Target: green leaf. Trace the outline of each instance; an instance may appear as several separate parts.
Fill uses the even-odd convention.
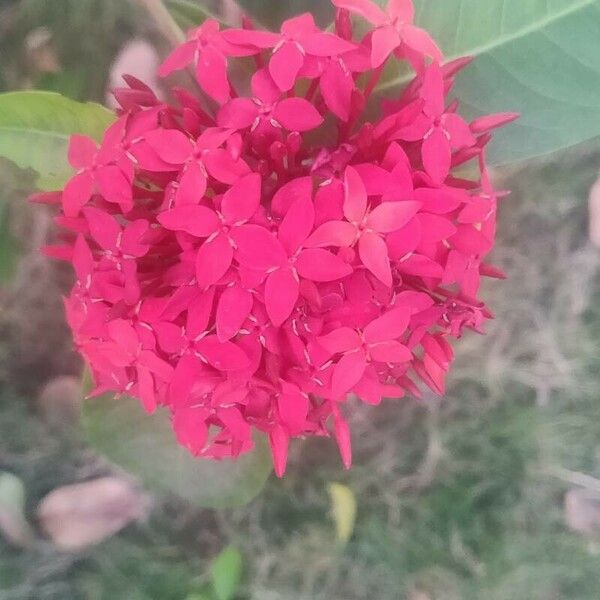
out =
[[[346,544],[350,539],[354,530],[357,508],[355,495],[350,488],[342,484],[336,483],[331,483],[328,487],[331,503],[331,512],[336,528],[336,536],[339,543]]]
[[[549,153],[600,135],[600,0],[415,0],[417,24],[430,32],[439,43],[448,60],[466,55],[474,56],[476,60],[458,78],[454,92],[461,101],[466,114],[471,117],[487,113],[510,111],[520,112],[522,116],[518,122],[500,131],[490,149],[490,158],[494,164],[504,164]],[[386,95],[409,80],[407,72],[396,73],[382,83]]]
[[[289,0],[281,1],[249,0],[238,0],[238,4],[253,18],[259,23],[264,25],[271,29],[277,29],[284,20],[304,12],[310,12],[314,16],[316,21],[321,25],[327,25],[333,17],[334,13],[334,9],[329,1],[317,0]]]
[[[146,414],[136,400],[125,397],[114,399],[110,396],[86,400],[83,404],[83,424],[88,440],[93,447],[113,462],[140,478],[145,484],[164,492],[172,492],[199,506],[219,508],[244,505],[254,498],[263,487],[271,471],[270,453],[265,438],[257,436],[254,450],[235,461],[215,461],[195,458],[177,444],[166,410],[160,410],[152,415]]]
[[[0,94],[0,155],[10,160],[20,167],[35,170],[39,175],[38,187],[45,189],[59,189],[73,172],[67,160],[68,141],[71,134],[78,133],[87,135],[97,140],[101,139],[104,130],[115,118],[113,114],[102,106],[92,103],[79,103],[52,92],[26,91]]]
[[[200,2],[192,0],[166,0],[165,4],[181,28],[185,29],[195,27],[201,24],[207,17],[216,18]]]
[[[242,556],[237,548],[230,546],[221,552],[214,562],[211,569],[211,576],[213,589],[218,600],[232,600],[240,582],[242,573]]]

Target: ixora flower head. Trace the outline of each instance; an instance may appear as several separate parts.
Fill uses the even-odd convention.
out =
[[[448,339],[459,337],[466,328],[478,331],[492,314],[477,297],[482,276],[501,277],[501,272],[483,262],[494,243],[497,197],[486,171],[485,150],[491,130],[513,120],[514,114],[493,115],[468,123],[458,114],[458,101],[446,101],[457,73],[469,60],[444,63],[440,50],[426,32],[414,26],[411,0],[391,0],[385,11],[368,0],[332,0],[338,11],[334,33],[320,30],[309,13],[285,21],[279,33],[256,31],[248,21],[242,29],[221,30],[218,23],[209,19],[166,59],[160,74],[192,67],[200,89],[195,93],[173,89],[174,104],[163,103],[141,82],[127,77],[128,88],[114,92],[122,108],[99,147],[86,137],[73,136],[68,157],[76,173],[62,192],[45,197],[60,204],[64,244],[46,249],[50,255],[73,262],[77,283],[65,303],[75,342],[92,370],[96,392],[134,395],[151,414],[159,405],[169,410],[177,441],[198,457],[235,457],[252,449],[254,428],[270,438],[276,474],[283,475],[291,437],[335,435],[345,466],[351,463],[350,433],[342,409],[349,395],[375,405],[385,397],[419,396],[420,383],[441,394],[454,355]],[[398,96],[376,104],[372,95],[382,71],[392,63],[413,69],[415,75]],[[478,177],[463,178],[453,170],[469,161],[477,167]],[[233,79],[236,63],[255,66],[245,82]],[[352,31],[356,18],[372,29],[359,39]]]

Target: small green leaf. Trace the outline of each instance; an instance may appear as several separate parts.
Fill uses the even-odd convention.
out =
[[[87,135],[97,140],[101,139],[103,132],[114,119],[114,114],[100,105],[92,103],[79,103],[52,92],[26,91],[0,94],[0,156],[7,158],[21,168],[27,168],[36,171],[39,175],[38,187],[46,189],[59,188],[71,176],[72,170],[67,160],[68,143],[70,135],[78,133]]]
[[[212,565],[211,572],[212,583],[215,594],[218,600],[232,600],[240,582],[242,573],[242,556],[237,548],[230,546],[221,552]]]
[[[350,488],[344,485],[337,483],[331,483],[328,487],[331,503],[331,512],[336,528],[336,536],[339,543],[346,544],[350,539],[354,530],[357,509],[355,496]]]
[[[439,43],[448,60],[467,55],[475,57],[475,62],[459,76],[453,91],[470,118],[487,113],[510,111],[520,112],[522,116],[518,122],[499,131],[490,149],[491,163],[503,164],[550,153],[600,135],[600,0],[415,0],[416,23],[430,32]],[[389,74],[381,85],[386,95],[393,94],[410,79],[410,74],[406,70]]]
[[[256,437],[256,447],[249,453],[234,461],[228,460],[216,461],[193,457],[183,448],[177,444],[166,409],[151,415],[146,414],[136,400],[125,397],[114,399],[108,396],[84,401],[83,406],[83,424],[89,443],[113,462],[140,478],[145,484],[164,492],[171,492],[199,506],[219,508],[244,505],[253,499],[263,487],[271,471],[271,461],[267,441],[261,436]]]
[[[33,533],[24,515],[25,497],[25,489],[23,483],[18,477],[11,473],[5,472],[0,472],[0,531],[10,543],[20,546],[28,546],[34,539]]]

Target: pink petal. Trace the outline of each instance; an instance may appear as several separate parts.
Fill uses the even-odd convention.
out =
[[[421,96],[425,101],[424,111],[427,116],[432,117],[439,117],[443,114],[445,98],[445,85],[442,70],[438,62],[433,62],[426,70],[423,79],[421,91]]]
[[[245,98],[234,98],[220,108],[217,117],[217,122],[219,126],[238,130],[246,128],[252,125],[259,115],[259,111],[257,106],[251,99]]]
[[[335,281],[351,274],[353,269],[340,258],[328,251],[321,249],[315,248],[303,250],[298,257],[296,263],[296,267],[300,276],[312,281],[321,282]]]
[[[344,203],[343,207],[344,215],[348,221],[353,222],[360,223],[364,217],[367,207],[367,195],[364,183],[356,170],[349,165],[346,169],[344,179]]]
[[[138,379],[138,393],[142,402],[143,406],[147,413],[152,414],[155,410],[157,405],[153,378],[148,369],[142,366],[137,366],[136,370]]]
[[[364,329],[364,338],[366,342],[371,343],[394,340],[401,336],[408,326],[410,320],[411,312],[410,308],[406,306],[392,309],[380,317],[370,322]]]
[[[311,13],[306,12],[296,16],[292,17],[283,22],[281,26],[281,33],[288,38],[297,39],[302,38],[318,30],[313,17]]]
[[[342,398],[359,382],[363,375],[367,365],[365,353],[361,350],[344,355],[335,366],[333,371],[331,384],[333,397],[337,399]]]
[[[333,5],[339,8],[345,9],[364,18],[374,25],[381,25],[387,21],[387,15],[373,2],[369,0],[332,0]]]
[[[385,194],[393,189],[397,188],[397,182],[387,170],[373,163],[361,163],[352,166],[358,173],[365,187],[367,195],[381,195]]]
[[[328,221],[319,226],[310,236],[305,243],[305,247],[325,247],[329,246],[340,247],[347,247],[352,245],[356,239],[358,233],[356,227],[346,221]]]
[[[215,149],[207,153],[204,157],[204,163],[210,175],[222,183],[229,184],[233,184],[241,177],[249,173],[248,165],[241,159],[235,160],[227,150],[223,149]]]
[[[272,429],[269,434],[269,441],[273,459],[273,463],[276,476],[280,478],[284,476],[287,462],[289,442],[289,436],[281,425],[277,424]]]
[[[90,249],[85,239],[82,235],[78,235],[73,248],[73,252],[72,261],[75,272],[79,281],[85,286],[88,279],[91,276],[93,268],[93,257]]]
[[[417,214],[422,205],[420,202],[412,201],[392,201],[382,203],[370,213],[367,220],[367,224],[379,233],[389,233],[402,228]]]
[[[223,343],[219,341],[216,335],[212,335],[201,339],[196,344],[197,351],[215,368],[219,370],[230,371],[234,371],[243,369],[249,366],[249,360],[246,354],[238,346],[233,343],[228,341]]]
[[[291,434],[299,434],[305,429],[309,406],[309,400],[306,394],[303,394],[298,387],[284,383],[282,393],[278,396],[277,403],[279,415],[282,423],[289,429]]]
[[[334,34],[330,33],[318,31],[302,37],[302,45],[305,51],[313,56],[330,57],[354,50],[356,46],[350,42],[345,40]]]
[[[226,342],[237,334],[252,308],[253,304],[253,297],[248,291],[239,286],[232,286],[225,289],[219,301],[216,317],[217,336],[220,342]]]
[[[369,352],[373,360],[380,362],[391,363],[400,363],[409,362],[412,360],[413,356],[410,350],[402,344],[396,341],[386,341],[369,346]]]
[[[221,224],[219,219],[215,212],[207,207],[194,204],[183,204],[170,210],[158,214],[157,219],[161,225],[167,229],[174,231],[184,231],[196,237],[208,237],[220,229]]]
[[[354,80],[351,74],[348,70],[343,68],[339,61],[331,61],[326,68],[320,80],[320,88],[327,107],[338,117],[344,121],[349,121],[352,104],[352,95],[355,88]]]
[[[314,106],[309,102],[302,98],[287,98],[277,103],[272,113],[273,118],[285,128],[290,131],[297,131],[301,132],[308,131],[317,127],[322,124],[323,118]]]
[[[190,41],[179,46],[170,54],[160,67],[159,74],[161,77],[165,77],[177,70],[183,69],[194,60],[197,46],[196,41]]]
[[[267,68],[261,68],[252,76],[251,83],[252,95],[266,105],[272,105],[281,97],[281,91],[277,86]]]
[[[119,167],[112,165],[101,168],[97,170],[96,175],[99,191],[107,201],[121,204],[127,206],[132,204],[132,191],[131,184],[127,179]]]
[[[432,57],[434,61],[443,62],[443,54],[431,36],[423,29],[410,25],[405,25],[402,29],[402,38],[404,42],[408,47],[425,56]]]
[[[141,352],[138,359],[138,363],[146,368],[161,379],[166,382],[171,380],[174,370],[170,364],[156,355],[155,352],[146,350]]]
[[[457,232],[448,240],[451,245],[459,251],[468,255],[478,255],[487,253],[492,248],[492,241],[487,238],[482,232],[472,225],[468,224],[462,224],[457,227]]]
[[[69,142],[68,155],[69,164],[77,169],[82,169],[91,166],[97,153],[97,148],[96,144],[91,138],[81,135],[72,135]]]
[[[237,257],[241,264],[254,269],[263,271],[273,267],[282,265],[287,259],[286,253],[277,238],[269,231],[263,227],[256,225],[244,225],[234,229],[231,234],[234,241],[237,246]]]
[[[114,319],[108,323],[107,327],[110,337],[121,346],[124,351],[133,356],[137,354],[139,347],[139,340],[136,332],[131,323],[124,319]]]
[[[279,188],[272,199],[271,206],[272,211],[276,216],[283,217],[297,198],[311,198],[313,191],[313,182],[311,177],[300,177],[302,178],[293,179]]]
[[[415,12],[413,4],[413,0],[388,0],[387,9],[390,16],[394,19],[404,23],[413,23]]]
[[[196,260],[196,277],[199,288],[206,288],[218,282],[228,270],[231,265],[233,258],[233,250],[226,236],[220,234],[213,239],[206,242],[199,248]]]
[[[265,301],[267,313],[274,326],[279,327],[290,315],[298,299],[299,293],[299,283],[297,279],[289,268],[282,268],[275,271],[268,276],[265,286]]]
[[[385,26],[375,30],[372,35],[372,47],[371,60],[373,68],[381,66],[401,43],[400,37],[395,27],[391,25]]]
[[[520,117],[519,113],[498,113],[496,114],[483,116],[471,122],[470,129],[474,134],[485,133],[492,130],[506,125],[514,121]]]
[[[208,426],[206,421],[210,415],[209,411],[202,407],[182,407],[174,411],[172,424],[178,443],[187,449],[192,455],[196,456],[200,455],[206,444],[208,436]]]
[[[77,217],[82,207],[86,205],[92,195],[94,187],[94,182],[92,174],[87,170],[71,178],[66,185],[62,194],[62,206],[66,217]]]
[[[392,284],[392,276],[388,254],[387,247],[384,240],[377,234],[373,233],[364,233],[361,237],[359,243],[359,255],[363,265],[385,285],[390,288]]]
[[[441,128],[435,128],[423,143],[422,148],[422,156],[423,164],[427,172],[436,183],[443,183],[449,174],[451,163],[451,152],[450,143],[444,132]]]
[[[193,144],[187,135],[180,131],[175,129],[157,129],[144,134],[144,138],[149,145],[157,154],[161,159],[170,164],[175,165],[183,165],[193,152]]]
[[[261,176],[255,172],[240,178],[224,195],[221,206],[221,210],[226,222],[231,225],[247,221],[253,217],[257,210],[260,204],[261,194]]]
[[[360,348],[362,343],[359,335],[354,329],[347,327],[341,327],[324,336],[320,336],[317,341],[324,349],[328,351],[330,355],[346,352]]]
[[[144,219],[138,219],[126,227],[123,232],[121,247],[124,254],[140,257],[144,256],[149,251],[149,245],[141,242],[141,240],[148,231],[150,226],[148,221]]]
[[[84,215],[88,224],[92,238],[105,250],[113,251],[117,251],[117,241],[122,231],[120,226],[113,216],[99,209],[92,207],[84,208]]]
[[[187,336],[193,339],[206,332],[209,323],[213,314],[213,309],[215,293],[215,288],[212,287],[207,290],[196,295],[194,299],[189,306],[187,310],[187,317],[185,327]]]
[[[308,196],[301,196],[293,202],[280,225],[278,235],[280,241],[286,250],[291,257],[306,239],[313,229],[315,216],[313,200]]]
[[[469,127],[462,117],[453,113],[446,113],[442,119],[444,128],[450,136],[450,140],[453,148],[458,148],[469,147],[475,144],[476,140]]]
[[[342,460],[345,467],[347,469],[351,468],[352,458],[352,454],[350,432],[347,422],[340,416],[336,416],[334,423],[334,432]]]
[[[421,229],[422,233],[421,238],[422,243],[427,244],[433,244],[449,238],[457,231],[456,228],[449,219],[434,214],[420,213],[417,218],[421,224]]]
[[[402,273],[424,277],[442,278],[444,271],[441,265],[426,256],[417,254],[413,254],[406,259],[396,264],[397,269]]]
[[[205,174],[199,164],[195,160],[187,165],[179,182],[179,186],[176,193],[176,205],[195,205],[202,199],[206,191],[207,185],[207,179]]]
[[[205,46],[199,56],[196,70],[196,74],[198,82],[204,91],[213,99],[220,104],[223,104],[230,99],[230,86],[227,74],[227,63],[225,57],[212,46]]]
[[[226,41],[235,45],[248,46],[253,46],[266,49],[271,48],[277,45],[282,38],[279,34],[266,31],[243,29],[229,29],[222,32],[222,36]]]
[[[294,87],[298,74],[304,62],[304,57],[295,43],[290,42],[286,42],[275,52],[274,52],[269,64],[269,71],[274,81],[281,91],[287,92]]]

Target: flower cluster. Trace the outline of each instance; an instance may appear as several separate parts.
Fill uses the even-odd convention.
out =
[[[478,331],[491,313],[477,297],[481,276],[502,277],[501,272],[482,262],[494,243],[497,197],[486,172],[485,153],[491,130],[514,119],[512,114],[493,115],[468,123],[458,114],[458,101],[446,101],[457,72],[469,63],[464,59],[443,64],[442,54],[427,32],[413,25],[412,0],[390,0],[386,12],[368,0],[333,0],[337,13],[334,32],[320,30],[309,13],[285,21],[278,33],[255,30],[248,20],[241,29],[222,30],[215,20],[207,20],[162,64],[161,75],[191,68],[199,87],[195,94],[175,87],[170,104],[159,100],[143,83],[127,77],[128,88],[114,92],[122,109],[99,146],[84,136],[73,136],[68,157],[76,172],[63,191],[44,198],[61,204],[57,223],[64,229],[63,244],[46,249],[49,254],[72,262],[77,280],[65,306],[76,344],[91,368],[98,394],[110,391],[137,397],[149,413],[161,405],[170,411],[176,439],[194,455],[214,458],[235,457],[253,448],[253,427],[269,435],[277,475],[284,473],[290,438],[334,434],[346,467],[351,463],[350,434],[340,408],[350,394],[375,405],[385,397],[419,396],[419,381],[440,395],[454,355],[448,337],[459,337],[465,328]],[[414,73],[397,97],[376,101],[373,93],[385,67]],[[463,179],[454,169],[469,162],[478,176]]]

